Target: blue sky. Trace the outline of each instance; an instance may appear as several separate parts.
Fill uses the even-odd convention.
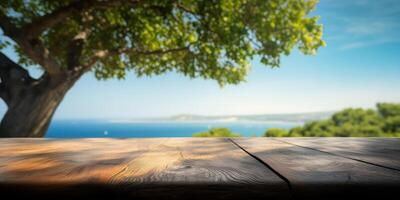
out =
[[[171,73],[165,75],[148,78],[138,78],[133,74],[129,74],[126,80],[97,81],[92,74],[85,75],[67,95],[55,114],[55,118],[104,118],[115,119],[166,116],[181,114],[219,115],[240,114],[291,113],[337,110],[348,107],[357,107],[372,108],[378,102],[400,102],[400,0],[322,0],[313,14],[321,16],[320,22],[324,25],[324,38],[327,43],[326,47],[320,49],[316,56],[305,56],[294,50],[290,56],[282,58],[281,68],[273,69],[263,66],[256,59],[252,61],[253,68],[245,83],[239,85],[220,88],[216,82],[199,79],[191,80],[180,75]],[[14,60],[18,60],[10,48],[3,51]],[[0,107],[0,114],[5,113],[6,107],[2,101]]]

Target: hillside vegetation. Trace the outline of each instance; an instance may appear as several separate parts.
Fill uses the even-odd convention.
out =
[[[295,127],[289,130],[276,128],[272,128],[267,130],[264,136],[269,137],[400,137],[400,104],[388,103],[378,103],[376,111],[372,109],[349,108],[333,114],[329,119],[314,121],[307,123],[303,126]]]

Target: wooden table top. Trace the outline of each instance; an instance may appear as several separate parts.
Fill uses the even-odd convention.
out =
[[[126,199],[158,199],[162,198],[177,199],[202,199],[206,198],[219,199],[263,199],[267,198],[284,199],[318,198],[329,199],[363,195],[389,198],[400,190],[400,138],[259,138],[165,138],[141,139],[0,139],[0,193],[15,196],[13,197],[51,199],[76,199],[99,198]]]

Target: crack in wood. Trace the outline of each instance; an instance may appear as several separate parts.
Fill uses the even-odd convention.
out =
[[[293,199],[292,186],[290,182],[289,179],[288,179],[276,170],[273,168],[267,163],[263,161],[263,160],[252,154],[242,147],[237,143],[231,139],[229,137],[229,141],[231,142],[246,153],[253,158],[265,166],[280,178],[286,183],[290,192],[291,199],[292,197]]]
[[[304,148],[316,151],[323,153],[329,154],[330,155],[337,156],[343,158],[349,159],[351,160],[360,162],[371,165],[384,168],[386,169],[398,171],[400,172],[400,170],[395,168],[382,165],[374,163],[359,159],[342,155],[330,152],[317,149],[316,148],[308,147],[296,144],[282,140],[273,138],[271,138],[272,140],[288,144],[296,146],[302,148]]]

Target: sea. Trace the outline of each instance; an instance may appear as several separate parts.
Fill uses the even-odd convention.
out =
[[[207,121],[186,122],[164,121],[144,121],[110,120],[54,120],[51,124],[46,135],[49,138],[84,138],[88,137],[93,138],[141,138],[164,137],[191,137],[195,133],[206,131],[212,128],[224,127],[229,129],[233,132],[249,137],[254,136],[261,136],[270,128],[280,128],[289,129],[295,126],[303,125],[299,122],[287,122],[273,121],[269,122],[261,121],[239,121],[229,122]]]

